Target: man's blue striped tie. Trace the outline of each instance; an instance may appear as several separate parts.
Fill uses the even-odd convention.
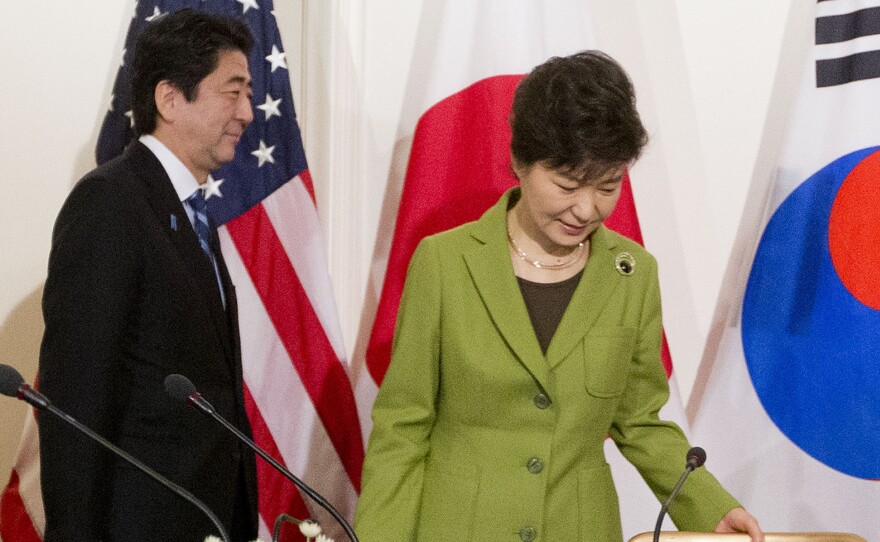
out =
[[[201,248],[208,257],[215,272],[223,303],[225,308],[225,293],[223,291],[216,260],[210,245],[211,233],[211,229],[208,218],[206,202],[201,189],[198,189],[186,200],[192,209],[194,214],[194,228],[197,234]]]
[[[208,219],[206,202],[201,189],[197,189],[187,200],[194,213],[194,228],[197,234],[202,249],[213,263],[214,256],[210,246],[211,231]]]

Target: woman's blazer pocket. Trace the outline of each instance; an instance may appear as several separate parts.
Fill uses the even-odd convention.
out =
[[[635,328],[615,326],[595,328],[588,333],[584,339],[585,387],[590,395],[600,398],[608,398],[618,396],[624,391],[629,375],[633,353],[635,348]]]

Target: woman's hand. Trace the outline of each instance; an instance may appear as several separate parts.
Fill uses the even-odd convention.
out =
[[[752,542],[764,542],[764,535],[756,519],[743,508],[739,507],[733,509],[724,516],[715,528],[715,532],[722,533],[733,533],[740,532],[747,533],[751,536]]]

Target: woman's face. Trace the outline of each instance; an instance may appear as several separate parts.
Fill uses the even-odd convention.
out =
[[[586,239],[612,212],[619,198],[623,174],[626,168],[625,164],[610,169],[593,178],[579,179],[569,177],[540,163],[521,168],[515,164],[514,169],[521,183],[521,197],[514,210],[517,214],[517,219],[525,234],[540,245],[548,253],[564,252],[575,247]]]

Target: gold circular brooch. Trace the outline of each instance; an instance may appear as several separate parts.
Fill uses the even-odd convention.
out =
[[[616,256],[615,265],[616,270],[622,275],[627,276],[631,275],[634,271],[636,263],[635,259],[629,252],[621,252]]]

